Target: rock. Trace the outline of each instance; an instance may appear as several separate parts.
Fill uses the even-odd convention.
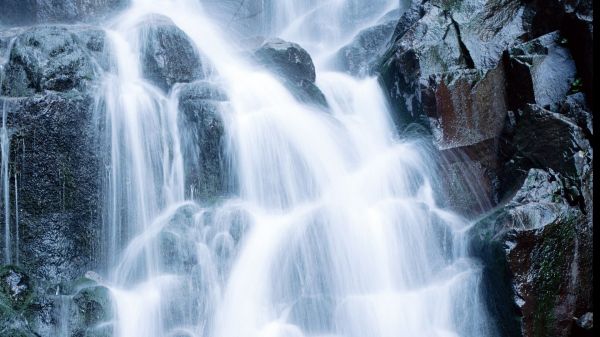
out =
[[[460,39],[473,62],[474,67],[478,69],[486,69],[495,68],[501,58],[504,50],[522,41],[529,23],[528,17],[524,14],[525,8],[521,0],[464,0],[460,1],[448,0],[441,0],[437,2],[445,3],[449,14],[459,34]]]
[[[106,287],[99,285],[88,287],[82,289],[75,294],[73,298],[74,307],[72,308],[73,312],[71,319],[78,316],[75,329],[84,330],[94,327],[102,323],[107,323],[113,319],[113,315],[112,300],[110,292]]]
[[[476,69],[483,71],[497,68],[503,52],[506,48],[520,42],[526,23],[523,4],[516,0],[472,0],[460,1],[436,0],[435,1],[415,2],[400,20],[394,33],[393,45],[383,57],[379,72],[395,112],[394,120],[403,128],[407,123],[417,122],[427,126],[428,122],[422,114],[421,88],[419,84],[428,79],[432,75],[451,73],[459,70]]]
[[[169,91],[175,83],[190,82],[194,80],[203,78],[207,70],[203,69],[203,65],[201,61],[200,55],[187,35],[172,22],[169,18],[159,15],[150,15],[139,24],[141,42],[144,41],[141,52],[142,74],[153,83],[164,90]]]
[[[560,45],[562,38],[558,32],[554,32],[514,47],[508,51],[506,64],[508,81],[510,109],[514,111],[528,103],[537,104],[547,109],[556,110],[558,104],[564,100],[571,88],[576,76],[576,67],[568,49]]]
[[[593,328],[593,313],[591,312],[587,312],[577,319],[576,324],[580,327],[584,329],[589,330]]]
[[[10,25],[22,25],[61,22],[80,22],[104,18],[118,10],[124,8],[129,2],[129,0],[0,0],[0,23]]]
[[[458,33],[450,18],[439,7],[433,6],[428,2],[415,9],[410,10],[401,18],[394,34],[395,40],[393,45],[382,59],[386,60],[380,65],[379,70],[384,86],[387,91],[395,112],[393,117],[400,126],[416,121],[427,124],[423,119],[420,98],[420,80],[434,74],[469,68],[468,56],[463,54],[460,43]],[[425,13],[420,18],[421,13]]]
[[[497,170],[498,166],[498,139],[491,139],[474,145],[449,149],[440,151],[440,165],[444,173],[441,178],[444,206],[449,208],[468,218],[475,218],[492,209],[498,202],[496,193],[498,182]]]
[[[325,97],[319,88],[315,84],[316,77],[314,64],[308,52],[297,44],[284,41],[280,39],[269,39],[258,49],[254,53],[257,60],[264,66],[280,78],[284,84],[298,100],[305,103],[309,103],[324,107],[328,107]]]
[[[20,311],[27,306],[31,301],[33,293],[33,288],[27,275],[17,267],[13,266],[2,266],[0,269],[0,300],[11,307],[14,310]]]
[[[7,126],[10,131],[10,199],[13,204],[17,196],[19,224],[19,245],[12,250],[19,250],[20,264],[40,286],[48,283],[55,284],[81,276],[85,271],[95,267],[97,254],[100,250],[101,234],[100,218],[102,173],[101,165],[104,151],[99,138],[100,126],[94,122],[94,102],[91,97],[75,91],[65,93],[51,92],[29,97],[2,100],[7,119]]]
[[[189,197],[206,202],[213,202],[228,192],[227,180],[229,176],[229,167],[226,161],[225,151],[225,133],[222,114],[227,105],[226,97],[222,90],[208,82],[195,82],[177,87],[179,98],[179,109],[181,116],[179,124],[183,142],[182,146],[186,177],[186,190],[190,193]]]
[[[508,203],[475,224],[470,230],[472,254],[484,262],[483,285],[491,314],[497,318],[502,335],[522,336],[569,336],[573,325],[572,317],[583,310],[588,310],[591,306],[592,277],[591,268],[591,228],[587,227],[585,219],[575,200],[579,197],[573,188],[573,181],[555,172],[531,169],[522,187]],[[522,321],[519,327],[519,315]]]
[[[365,29],[359,32],[349,44],[341,48],[337,53],[336,58],[342,69],[352,75],[362,77],[370,75],[377,64],[380,58],[385,52],[395,29],[397,20],[391,20],[384,23],[371,27]]]
[[[191,206],[182,206],[172,217],[167,225],[163,227],[157,238],[160,254],[160,267],[162,272],[182,275],[189,274],[193,267],[198,264],[196,236],[194,230],[194,216],[198,211],[197,207]]]
[[[583,129],[586,134],[593,135],[593,117],[587,105],[585,95],[582,93],[576,93],[566,97],[566,98],[562,103],[559,108],[559,112],[574,121],[577,125]]]
[[[61,91],[75,90],[86,91],[99,75],[102,69],[101,65],[106,63],[102,58],[104,50],[104,44],[105,32],[100,29],[82,26],[71,27],[63,26],[40,26],[30,28],[14,37],[15,41],[9,44],[13,47],[9,52],[8,62],[4,67],[4,80],[2,84],[2,95],[11,96],[27,96],[42,92],[46,90]]]
[[[501,65],[490,71],[474,70],[464,70],[432,75],[421,83],[421,96],[423,113],[429,117],[431,129],[438,148],[442,150],[473,145],[499,136],[503,128],[507,113],[504,88],[505,84],[503,69]]]
[[[581,173],[587,163],[591,162],[592,150],[589,141],[586,137],[584,131],[569,119],[563,115],[546,110],[536,105],[526,105],[524,110],[515,115],[515,123],[512,129],[504,134],[500,151],[505,157],[501,160],[506,163],[501,173],[502,187],[501,194],[509,194],[514,188],[516,184],[521,184],[523,177],[522,172],[529,170],[530,168],[551,169],[577,181],[581,181]]]
[[[571,52],[582,78],[582,85],[589,103],[593,108],[593,44],[593,0],[532,0],[527,2],[527,11],[526,15],[530,17],[531,24],[529,30],[530,37],[533,38],[558,30],[565,36],[564,40],[565,44]]]

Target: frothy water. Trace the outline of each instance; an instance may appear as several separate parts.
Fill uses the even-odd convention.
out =
[[[276,78],[253,65],[231,37],[223,35],[219,22],[212,22],[199,2],[190,0],[134,0],[132,6],[106,28],[113,53],[113,71],[105,75],[103,89],[97,100],[98,111],[105,113],[108,130],[106,137],[111,153],[106,191],[106,257],[111,270],[107,281],[114,299],[116,311],[115,334],[121,337],[163,337],[172,336],[249,337],[482,336],[493,336],[478,290],[481,267],[467,257],[463,235],[468,222],[436,205],[439,181],[435,159],[421,141],[399,138],[393,125],[383,93],[375,78],[358,79],[325,69],[325,58],[364,25],[371,24],[398,5],[398,1],[340,0],[285,0],[260,2],[265,12],[264,31],[305,45],[318,64],[317,83],[327,98],[329,111],[299,103]],[[225,155],[236,187],[226,199],[210,203],[195,201],[186,190],[183,152],[189,141],[181,130],[178,86],[167,94],[142,79],[140,57],[145,41],[138,24],[150,14],[166,15],[191,38],[199,53],[215,68],[207,80],[220,85],[229,99],[219,110],[225,126]]]

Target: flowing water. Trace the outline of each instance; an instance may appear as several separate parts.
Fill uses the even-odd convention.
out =
[[[394,127],[381,89],[375,78],[358,79],[326,69],[327,58],[364,26],[368,26],[399,6],[397,0],[289,0],[255,1],[254,6],[261,9],[260,30],[268,36],[277,36],[300,43],[310,51],[317,66],[317,83],[328,99],[329,111],[299,103],[276,78],[252,64],[235,39],[224,34],[226,22],[211,19],[197,0],[134,0],[131,7],[106,27],[113,54],[113,72],[107,73],[96,106],[105,115],[110,158],[106,188],[105,253],[110,272],[107,281],[113,296],[116,310],[115,333],[121,337],[245,337],[492,336],[478,289],[481,267],[467,257],[463,236],[466,220],[437,206],[439,179],[435,159],[422,141],[401,138]],[[229,181],[233,187],[227,198],[198,202],[186,189],[186,168],[183,154],[190,143],[178,109],[179,85],[167,94],[143,80],[139,57],[146,41],[139,24],[151,14],[163,14],[188,35],[212,69],[206,81],[220,85],[229,98],[218,110],[225,126],[224,161],[231,167]]]

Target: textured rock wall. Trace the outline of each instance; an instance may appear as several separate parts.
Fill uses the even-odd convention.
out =
[[[593,10],[591,1],[449,0],[414,1],[398,22],[387,51],[376,70],[386,90],[400,130],[414,130],[414,123],[424,126],[425,133],[440,150],[447,193],[446,204],[473,219],[471,253],[484,263],[484,289],[490,310],[502,336],[586,336],[591,334],[593,314],[592,293],[593,171],[592,74]]]

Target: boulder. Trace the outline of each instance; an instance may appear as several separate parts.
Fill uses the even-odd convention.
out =
[[[169,91],[175,83],[190,82],[194,80],[204,78],[206,70],[203,67],[199,52],[197,51],[189,37],[168,18],[160,15],[150,15],[139,24],[140,39],[142,42],[141,59],[143,76],[165,91]]]
[[[76,334],[78,330],[87,333],[87,330],[94,330],[95,327],[104,323],[108,323],[112,320],[114,315],[111,295],[109,289],[101,285],[96,285],[80,289],[73,297],[73,304],[71,307],[71,331]]]
[[[99,125],[94,122],[94,101],[90,96],[74,91],[63,93],[45,91],[43,94],[20,98],[2,99],[3,107],[9,132],[9,161],[10,203],[19,207],[11,208],[11,226],[18,216],[19,242],[10,249],[14,252],[18,252],[20,264],[41,287],[77,278],[95,265],[101,241],[100,208],[102,203],[101,192],[103,151],[99,137]],[[14,230],[11,236],[16,239]],[[4,216],[0,222],[4,223]]]
[[[20,25],[65,22],[71,23],[102,19],[120,9],[124,8],[129,2],[129,0],[0,0],[0,24],[11,25]]]
[[[327,102],[325,97],[321,91],[315,84],[316,77],[314,64],[308,52],[297,44],[284,41],[280,39],[269,39],[263,43],[261,47],[254,52],[256,60],[281,79],[283,83],[299,101],[306,103],[315,104],[322,107],[327,107]]]
[[[12,49],[7,50],[8,54],[7,62],[4,66],[4,79],[2,85],[2,95],[9,96],[27,96],[43,92],[44,90],[63,91],[73,90],[86,91],[102,71],[102,66],[108,65],[104,56],[104,44],[105,34],[103,30],[85,26],[36,26],[23,31],[14,31],[18,35],[6,39],[11,41],[6,44]]]
[[[509,108],[514,111],[523,107],[526,103],[536,104],[547,109],[556,110],[558,106],[565,98],[571,89],[576,77],[577,69],[568,49],[562,44],[563,37],[556,31],[523,44],[518,45],[508,50],[505,63],[508,81],[509,99]]]
[[[502,335],[513,336],[569,336],[576,322],[572,319],[591,309],[592,273],[592,233],[577,202],[579,197],[573,181],[553,171],[531,169],[521,188],[509,202],[474,224],[469,233],[471,240],[471,254],[481,259],[484,266],[482,285],[491,315],[497,318]]]
[[[186,177],[186,191],[190,193],[189,197],[206,202],[213,202],[228,192],[227,180],[230,175],[225,153],[225,132],[222,111],[227,108],[227,97],[220,88],[209,82],[201,81],[183,85],[177,88],[179,97],[179,110],[181,115],[179,126],[183,141],[182,146]]]
[[[361,30],[353,39],[350,43],[339,50],[336,55],[336,59],[342,70],[354,76],[364,77],[370,75],[373,71],[380,59],[387,49],[389,43],[397,24],[397,19],[393,19],[374,26]]]

